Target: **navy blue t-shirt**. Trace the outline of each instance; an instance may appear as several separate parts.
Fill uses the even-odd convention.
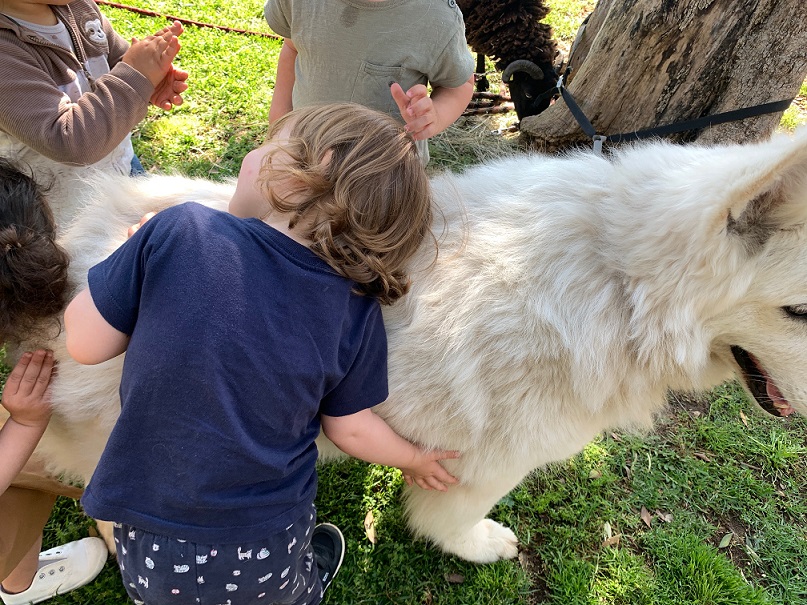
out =
[[[387,345],[379,304],[375,299],[353,293],[354,282],[339,276],[307,248],[256,219],[242,219],[191,202],[160,212],[106,260],[89,270],[89,287],[94,303],[109,324],[131,337],[126,353],[120,390],[121,414],[81,503],[94,518],[127,523],[157,534],[204,543],[229,543],[268,535],[288,526],[305,511],[316,495],[316,438],[320,428],[318,413],[335,416],[351,414],[382,402],[387,396]]]

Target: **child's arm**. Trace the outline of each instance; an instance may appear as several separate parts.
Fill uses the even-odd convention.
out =
[[[89,288],[85,288],[71,301],[65,311],[64,318],[66,337],[66,345],[69,353],[78,363],[92,365],[106,361],[123,353],[128,346],[129,336],[117,330],[107,322],[98,310],[92,298]]]
[[[0,39],[0,80],[14,83],[0,92],[0,129],[19,141],[54,161],[72,165],[90,165],[106,157],[146,115],[150,98],[154,93],[154,85],[162,81],[178,49],[178,42],[171,31],[174,43],[160,35],[162,42],[150,39],[146,47],[152,55],[147,61],[160,64],[163,71],[156,78],[152,72],[152,79],[127,61],[116,61],[110,72],[95,79],[93,91],[84,93],[74,104],[58,87],[51,76],[24,45]],[[166,48],[171,49],[155,61],[153,56],[158,51],[161,56]],[[115,53],[121,50],[116,42]]]
[[[294,68],[297,55],[297,49],[289,38],[285,38],[279,57],[276,74],[275,83],[269,114],[269,121],[272,122],[293,110],[292,101],[292,91],[295,80],[295,73]]]
[[[455,451],[423,450],[399,436],[386,423],[369,408],[359,412],[345,416],[321,416],[322,429],[326,436],[345,453],[369,462],[389,466],[394,466],[401,469],[408,484],[416,483],[420,488],[447,491],[449,485],[457,484],[458,480],[450,474],[440,465],[439,460],[459,458],[459,453]]]
[[[28,352],[24,353],[6,381],[2,396],[2,405],[10,412],[10,417],[0,429],[0,493],[4,492],[29,459],[46,428],[50,417],[50,404],[46,394],[54,366],[54,360],[52,351],[38,350],[34,353]]]
[[[473,95],[473,75],[468,81],[456,88],[435,87],[430,97],[425,86],[421,84],[416,85],[405,92],[397,82],[392,84],[390,90],[410,133],[416,141],[427,139],[441,132],[454,123],[467,107]]]

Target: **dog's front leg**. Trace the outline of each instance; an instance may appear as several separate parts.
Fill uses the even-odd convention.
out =
[[[417,536],[428,539],[445,552],[476,563],[489,563],[518,556],[517,539],[511,529],[485,517],[496,502],[518,484],[523,476],[510,476],[453,486],[446,492],[429,491],[416,487],[408,488],[405,495],[407,518],[410,527]]]

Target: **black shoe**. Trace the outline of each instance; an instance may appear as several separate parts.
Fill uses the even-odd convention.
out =
[[[343,535],[339,528],[329,523],[323,523],[316,526],[312,534],[311,544],[313,549],[323,592],[329,587],[342,564],[345,550],[345,543]]]

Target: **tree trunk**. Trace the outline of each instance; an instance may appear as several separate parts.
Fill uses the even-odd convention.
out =
[[[807,73],[807,1],[801,0],[601,0],[580,30],[568,63],[573,68],[566,82],[567,88],[600,135],[615,135],[796,97]],[[551,151],[590,141],[561,99],[541,114],[523,119],[521,125],[522,141],[531,147]],[[782,112],[718,125],[699,131],[669,135],[670,140],[741,141],[767,137],[777,126]]]

